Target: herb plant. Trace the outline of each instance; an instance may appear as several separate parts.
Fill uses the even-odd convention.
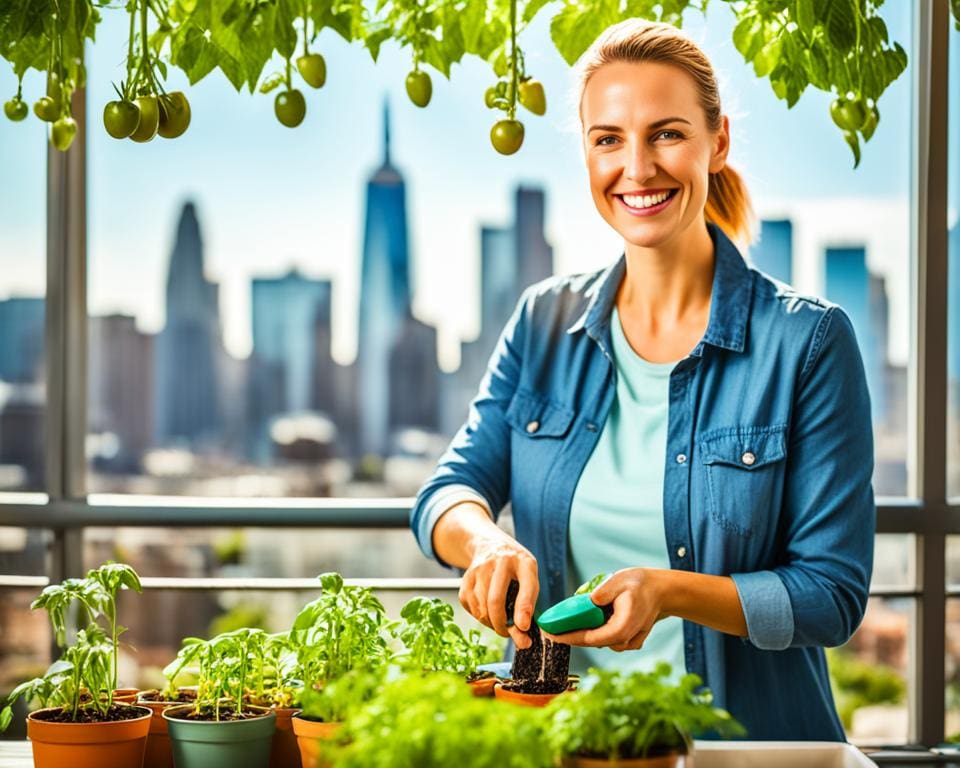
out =
[[[342,730],[333,763],[340,768],[408,768],[412,766],[468,766],[476,768],[547,768],[553,764],[542,733],[542,711],[522,707],[506,706],[491,699],[474,697],[458,676],[447,673],[410,674],[386,683],[370,702],[350,715]]]
[[[383,685],[387,676],[388,666],[381,665],[373,667],[358,667],[323,685],[309,685],[303,691],[300,698],[300,717],[311,721],[331,723],[340,723],[349,719],[350,714],[368,702]]]
[[[398,659],[406,666],[419,671],[444,671],[467,675],[475,671],[478,665],[490,660],[495,652],[484,643],[480,631],[474,627],[465,633],[454,620],[454,611],[450,604],[438,598],[415,597],[406,603],[401,610],[402,623],[397,634],[405,646]]]
[[[318,576],[321,586],[321,595],[305,606],[295,618],[289,637],[297,658],[298,676],[307,686],[335,679],[351,669],[384,663],[388,656],[388,646],[385,634],[391,627],[382,604],[371,589],[345,585],[341,576],[336,573],[326,573]]]
[[[744,729],[725,710],[712,706],[712,692],[701,688],[702,680],[694,674],[683,675],[678,685],[669,684],[670,664],[662,663],[651,673],[634,672],[630,674],[592,669],[589,674],[597,679],[592,687],[559,697],[546,708],[546,735],[549,743],[558,754],[607,759],[627,759],[678,751],[685,752],[692,737],[711,731],[726,737],[745,734]]]

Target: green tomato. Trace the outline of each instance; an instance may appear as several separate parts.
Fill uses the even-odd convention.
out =
[[[860,99],[849,100],[837,98],[831,103],[830,110],[831,117],[836,125],[844,131],[855,131],[860,129],[865,123],[867,116],[866,108]]]
[[[305,100],[302,93],[298,90],[294,90],[284,91],[278,94],[275,99],[274,109],[277,119],[284,125],[292,128],[298,126],[303,120],[305,116],[306,108]]]
[[[159,103],[156,95],[143,95],[136,98],[136,104],[139,109],[140,115],[139,122],[136,128],[129,138],[138,143],[145,143],[151,141],[157,134],[159,123]]]
[[[4,103],[4,112],[7,118],[15,122],[19,122],[23,120],[27,117],[29,111],[26,103],[18,96]]]
[[[411,101],[417,106],[422,108],[427,106],[431,100],[432,92],[432,83],[428,73],[418,70],[414,70],[409,73],[406,78],[406,90]]]
[[[485,103],[487,107],[492,109],[496,106],[495,101],[498,96],[496,86],[492,86],[485,90],[484,99]]]
[[[116,139],[123,139],[128,137],[136,131],[140,120],[140,114],[139,107],[133,102],[126,100],[110,101],[104,106],[103,120],[105,129],[109,135]]]
[[[61,151],[65,151],[69,149],[77,133],[77,123],[71,116],[65,116],[54,122],[51,128],[51,141],[56,148]]]
[[[546,100],[543,85],[537,80],[530,79],[520,83],[519,88],[519,99],[521,104],[530,111],[537,115],[541,116],[545,114],[546,110]]]
[[[493,125],[490,132],[490,136],[493,147],[501,154],[510,155],[518,151],[522,144],[524,136],[524,125],[518,120],[500,120]]]
[[[50,96],[41,96],[34,104],[33,109],[37,117],[46,122],[54,122],[60,117],[60,107]]]
[[[317,53],[311,53],[300,56],[296,61],[298,70],[306,83],[313,88],[320,88],[324,85],[326,77],[326,68],[325,61],[322,55]]]
[[[181,136],[187,129],[191,120],[191,110],[189,102],[183,92],[177,91],[159,97],[159,115],[158,134],[163,138],[171,139]]]
[[[875,106],[868,111],[865,122],[863,124],[860,129],[864,139],[868,141],[874,133],[878,124],[879,118],[879,113]]]

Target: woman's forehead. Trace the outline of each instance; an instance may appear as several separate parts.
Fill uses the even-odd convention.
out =
[[[593,73],[585,87],[581,104],[581,115],[586,127],[596,122],[610,123],[617,120],[629,123],[648,124],[676,114],[692,121],[700,110],[697,91],[692,77],[678,67],[658,62],[615,62],[601,67]]]

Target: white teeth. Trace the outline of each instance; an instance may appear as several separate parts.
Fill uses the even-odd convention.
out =
[[[654,195],[623,195],[622,198],[630,207],[637,208],[647,208],[661,203],[669,197],[670,192],[664,192]]]

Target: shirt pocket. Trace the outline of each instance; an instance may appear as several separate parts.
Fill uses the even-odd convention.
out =
[[[532,440],[540,440],[546,438],[562,438],[567,434],[576,412],[547,398],[544,398],[526,390],[517,390],[506,412],[506,420],[516,433]]]
[[[712,431],[700,438],[701,462],[706,473],[707,503],[710,516],[715,523],[728,532],[748,538],[779,517],[786,453],[786,425],[755,427],[738,427]]]

